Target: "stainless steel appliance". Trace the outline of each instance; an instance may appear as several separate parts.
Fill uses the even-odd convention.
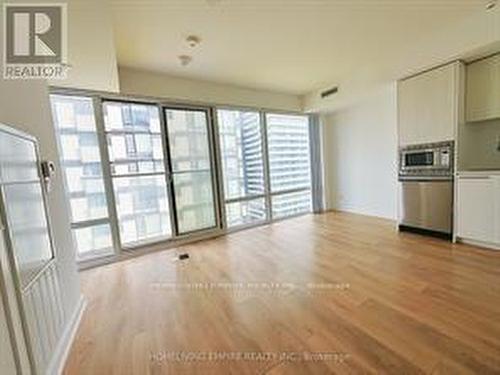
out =
[[[399,224],[400,230],[410,230],[447,237],[451,238],[453,218],[453,168],[454,164],[453,151],[454,145],[452,141],[438,143],[415,145],[401,148],[399,154],[399,179],[400,183]]]

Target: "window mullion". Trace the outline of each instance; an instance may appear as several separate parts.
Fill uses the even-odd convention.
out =
[[[102,99],[98,96],[93,96],[93,102],[96,125],[103,175],[106,198],[113,242],[113,247],[115,254],[119,254],[121,251],[121,243],[117,211],[116,200],[114,192],[111,174],[111,167],[104,124],[103,104]]]
[[[266,222],[272,221],[271,193],[270,174],[270,169],[268,149],[267,124],[266,115],[264,111],[260,111],[261,134],[262,140],[262,152],[264,175],[264,193],[265,197],[266,217]]]
[[[212,129],[212,137],[211,139],[213,147],[212,146],[213,154],[212,164],[215,178],[215,186],[214,191],[216,192],[215,196],[218,209],[218,217],[219,227],[224,230],[228,228],[226,213],[224,185],[222,166],[222,161],[220,143],[219,125],[217,113],[217,109],[213,107],[210,109]]]
[[[177,222],[175,201],[173,179],[173,175],[171,162],[170,149],[169,149],[167,121],[164,107],[161,105],[157,105],[160,116],[160,123],[162,135],[162,143],[164,159],[164,167],[166,183],[168,203],[169,207],[169,215],[171,228],[172,238],[178,237],[179,233]]]

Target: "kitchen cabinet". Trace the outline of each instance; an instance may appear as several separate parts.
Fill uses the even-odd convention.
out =
[[[500,54],[498,54],[469,64],[466,69],[466,122],[476,122],[500,118]]]
[[[476,174],[458,176],[457,201],[457,237],[467,242],[467,240],[488,246],[496,247],[500,246],[500,175],[491,175],[478,173]]]
[[[454,140],[458,118],[459,79],[462,65],[460,62],[455,62],[403,80],[398,82],[398,110],[399,142],[400,146]]]

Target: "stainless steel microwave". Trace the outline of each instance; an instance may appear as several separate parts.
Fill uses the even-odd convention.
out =
[[[400,168],[399,172],[400,176],[418,174],[437,174],[450,174],[453,169],[453,142],[442,142],[438,143],[416,145],[404,147],[400,149]]]

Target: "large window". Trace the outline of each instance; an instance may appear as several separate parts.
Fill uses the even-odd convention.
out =
[[[115,201],[120,230],[120,237],[122,244],[126,245],[163,238],[171,237],[171,230],[167,192],[162,135],[159,110],[157,106],[122,102],[107,101],[103,105],[104,121]]]
[[[101,159],[92,99],[85,97],[51,95],[53,117],[58,135],[61,163],[63,167],[71,211],[71,224],[79,258],[104,255],[112,253],[112,238],[102,171]]]
[[[309,123],[307,116],[279,114],[256,110],[218,109],[200,106],[176,106],[152,102],[137,102],[113,96],[104,96],[96,93],[66,94],[63,90],[51,94],[52,107],[71,215],[71,227],[80,260],[115,254],[123,250],[157,242],[220,233],[223,229],[250,226],[312,211]]]
[[[220,109],[218,113],[218,123],[224,186],[226,220],[229,227],[255,223],[266,219],[264,164],[260,116],[258,112],[248,111],[226,110]]]
[[[311,176],[309,130],[308,116],[287,115],[266,113],[266,132],[262,135],[261,113],[254,111],[245,111],[218,109],[218,125],[224,187],[226,222],[229,227],[240,226],[273,219],[278,219],[311,211]],[[267,145],[266,151],[263,144]]]
[[[311,165],[310,156],[309,125],[308,116],[276,114],[267,113],[266,117],[270,183],[272,200],[272,214],[275,219],[311,211],[312,207],[311,190]]]

